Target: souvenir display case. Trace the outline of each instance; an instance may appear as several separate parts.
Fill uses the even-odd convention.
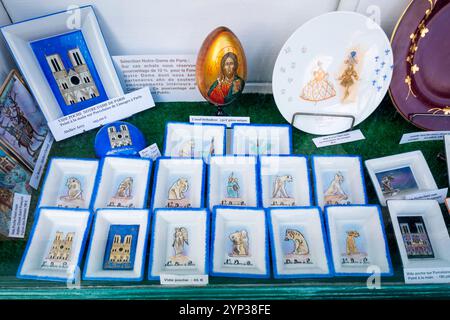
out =
[[[449,216],[442,201],[416,199],[448,192],[449,130],[445,89],[449,82],[433,60],[431,70],[439,75],[439,81],[430,81],[426,58],[439,37],[434,30],[448,27],[449,1],[412,1],[401,18],[390,43],[383,29],[366,16],[352,12],[332,12],[312,18],[279,44],[279,57],[273,60],[272,93],[251,93],[257,69],[235,33],[225,27],[214,29],[197,52],[196,82],[205,102],[162,102],[153,110],[138,113],[131,104],[126,122],[115,122],[126,117],[97,121],[98,132],[86,130],[76,137],[54,143],[41,185],[34,191],[26,187],[29,177],[11,169],[22,167],[28,171],[36,158],[22,145],[15,150],[23,159],[13,163],[5,155],[0,157],[0,209],[11,210],[11,184],[31,195],[31,217],[22,226],[28,230],[24,239],[0,240],[0,298],[103,299],[113,298],[136,299],[159,298],[216,299],[284,298],[288,299],[397,298],[446,298],[450,296]],[[61,13],[2,27],[2,32],[43,114],[35,124],[83,114],[95,105],[114,97],[125,98],[92,7],[81,7],[81,25],[68,33]],[[53,81],[64,72],[62,66],[84,70],[84,83],[89,97],[67,103],[65,85],[60,88]],[[403,135],[417,130],[414,126],[445,131],[408,143],[401,142]],[[169,279],[204,279],[203,285],[166,285]],[[149,142],[157,146],[153,161],[143,153]],[[44,131],[34,125],[36,134],[27,146],[39,144]],[[411,278],[410,274],[440,274],[431,280]],[[190,116],[209,118],[202,123],[188,123]],[[448,63],[447,47],[437,58]],[[12,145],[10,134],[0,147]],[[423,98],[434,103],[426,111]],[[52,28],[38,22],[48,18]],[[359,130],[362,138],[350,140]],[[391,100],[386,94],[391,88]]]

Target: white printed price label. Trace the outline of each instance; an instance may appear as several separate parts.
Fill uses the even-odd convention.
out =
[[[142,158],[149,158],[153,160],[155,160],[159,157],[161,157],[161,154],[159,149],[156,143],[155,143],[140,151],[139,154]]]
[[[450,267],[444,267],[440,268],[404,268],[404,275],[405,283],[410,284],[422,284],[445,283],[450,283]]]
[[[182,286],[203,285],[207,285],[209,281],[208,275],[182,275],[164,274],[160,274],[160,281],[161,285],[171,285]]]
[[[362,134],[361,130],[357,129],[359,130],[355,130],[342,133],[338,134],[325,136],[312,139],[317,148],[319,148],[334,145],[342,144],[356,141],[365,139],[364,135]]]
[[[418,132],[403,134],[403,135],[399,143],[399,144],[403,144],[422,141],[432,141],[443,140],[445,135],[449,135],[450,131],[426,131],[424,132]]]
[[[229,128],[230,128],[232,124],[246,124],[250,123],[250,118],[248,117],[234,117],[212,116],[192,116],[191,114],[190,118],[190,122],[193,123],[215,124],[224,124]]]

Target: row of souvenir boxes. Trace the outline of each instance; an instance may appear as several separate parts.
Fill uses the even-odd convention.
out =
[[[339,276],[367,276],[373,274],[391,276],[393,272],[380,206],[374,205],[353,205],[348,206],[326,206],[323,214],[319,207],[297,207],[264,209],[260,208],[215,206],[210,218],[208,209],[156,209],[153,215],[147,209],[98,209],[94,215],[89,210],[77,209],[43,208],[38,209],[34,226],[17,274],[18,278],[58,281],[72,281],[80,272],[80,266],[90,229],[90,239],[82,276],[83,280],[98,280],[143,281],[147,244],[150,240],[148,280],[157,280],[164,275],[206,275],[228,277],[270,278],[270,255],[274,278],[307,278]],[[404,268],[419,268],[450,267],[450,241],[439,205],[435,200],[389,200],[388,207]],[[419,242],[410,240],[408,236],[421,237]],[[411,227],[410,234],[405,234],[405,224]],[[150,220],[152,220],[152,229],[149,238]]]
[[[108,207],[137,208],[147,208],[152,163],[150,159],[111,157],[106,157],[100,161],[93,159],[81,159],[53,158],[50,163],[43,186],[38,206],[88,209],[95,210]],[[285,155],[281,156],[213,156],[209,158],[206,207],[210,209],[216,205],[244,206],[255,207],[261,206],[265,208],[276,206],[313,206],[307,157],[299,155]],[[171,207],[176,208],[205,208],[205,195],[206,165],[202,159],[171,158],[161,157],[156,160],[152,197],[150,204],[151,209]],[[368,204],[361,157],[357,156],[342,155],[340,156],[312,156],[312,170],[314,179],[315,205],[322,207],[326,205],[357,204]],[[416,151],[383,158],[369,160],[365,162],[381,204],[385,206],[388,199],[402,199],[409,193],[438,189],[421,151]]]

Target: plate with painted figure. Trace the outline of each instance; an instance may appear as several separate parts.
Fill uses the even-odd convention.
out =
[[[332,12],[313,18],[295,31],[283,46],[275,63],[272,84],[275,101],[283,117],[297,128],[308,133],[321,135],[338,133],[349,129],[354,118],[354,125],[361,123],[378,107],[387,92],[392,75],[393,63],[392,50],[386,34],[373,20],[361,14],[350,12]]]

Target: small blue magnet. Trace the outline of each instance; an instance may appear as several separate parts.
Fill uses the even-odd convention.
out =
[[[133,125],[126,122],[118,121],[106,125],[99,130],[95,139],[95,152],[97,157],[101,158],[110,155],[133,156],[138,156],[140,151],[146,147],[146,141],[141,131]]]

